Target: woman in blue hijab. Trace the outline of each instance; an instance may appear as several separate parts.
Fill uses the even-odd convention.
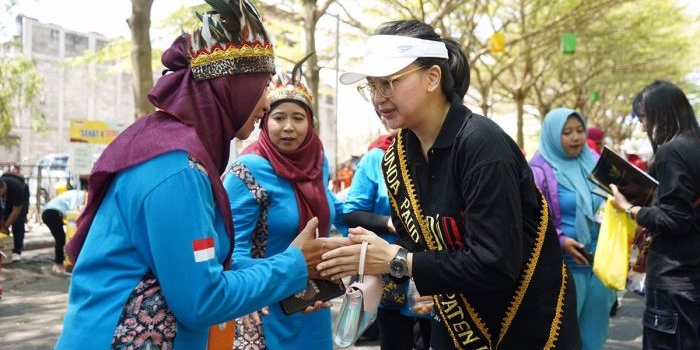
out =
[[[603,349],[607,334],[610,311],[616,297],[614,291],[604,286],[592,270],[592,258],[596,248],[599,229],[599,220],[595,216],[604,200],[590,192],[594,186],[587,178],[596,164],[598,157],[587,145],[586,124],[579,112],[566,108],[558,108],[549,112],[545,117],[541,131],[539,149],[530,161],[536,183],[546,197],[559,237],[564,257],[574,277],[577,296],[577,312],[584,350],[598,350]]]

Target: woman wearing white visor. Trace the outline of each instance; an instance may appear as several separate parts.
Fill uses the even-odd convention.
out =
[[[384,156],[382,167],[392,207],[392,219],[400,239],[391,245],[364,228],[352,228],[349,236],[355,243],[370,242],[364,273],[389,274],[398,279],[413,278],[420,295],[434,295],[431,349],[581,349],[576,312],[576,298],[571,277],[563,261],[555,229],[550,220],[546,203],[535,185],[531,171],[520,149],[504,131],[489,119],[473,113],[461,103],[469,84],[469,67],[464,53],[456,41],[440,38],[430,26],[416,21],[398,21],[383,24],[367,42],[367,51],[361,66],[340,76],[341,83],[351,84],[364,80],[357,89],[380,113],[390,128],[402,129]],[[323,275],[340,278],[357,273],[359,244],[327,251],[318,267]]]

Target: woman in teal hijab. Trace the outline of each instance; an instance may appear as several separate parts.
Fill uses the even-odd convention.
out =
[[[599,229],[599,221],[596,217],[596,213],[603,203],[603,199],[590,192],[594,186],[587,178],[596,164],[598,157],[587,145],[586,124],[580,113],[569,108],[557,108],[547,114],[543,122],[538,150],[530,162],[537,185],[546,196],[559,236],[565,259],[574,278],[577,295],[577,311],[584,350],[598,350],[603,349],[607,335],[610,310],[615,300],[615,292],[605,287],[592,270],[592,257],[596,249]]]

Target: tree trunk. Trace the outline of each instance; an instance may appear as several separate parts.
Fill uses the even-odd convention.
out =
[[[150,102],[147,97],[154,84],[153,80],[151,56],[152,52],[150,37],[150,24],[151,10],[154,0],[132,0],[132,12],[128,22],[131,33],[131,49],[132,81],[134,97],[135,114],[134,119],[138,118],[153,111],[154,107]]]
[[[313,55],[308,60],[306,64],[306,69],[304,73],[309,90],[314,97],[312,104],[313,113],[316,117],[318,122],[316,126],[318,132],[320,129],[319,110],[318,106],[319,90],[319,74],[318,59],[317,55]],[[315,33],[318,20],[318,16],[315,2],[305,1],[304,4],[304,28],[306,44],[306,51],[304,56],[316,51]]]
[[[525,94],[519,89],[515,99],[516,105],[517,120],[516,123],[517,127],[516,142],[519,147],[524,151],[524,132],[523,134],[524,116]]]

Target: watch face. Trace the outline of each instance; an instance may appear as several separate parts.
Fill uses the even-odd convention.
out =
[[[389,266],[390,268],[390,274],[395,277],[400,278],[404,276],[406,274],[407,270],[407,264],[405,260],[398,260],[396,259],[391,261]]]

